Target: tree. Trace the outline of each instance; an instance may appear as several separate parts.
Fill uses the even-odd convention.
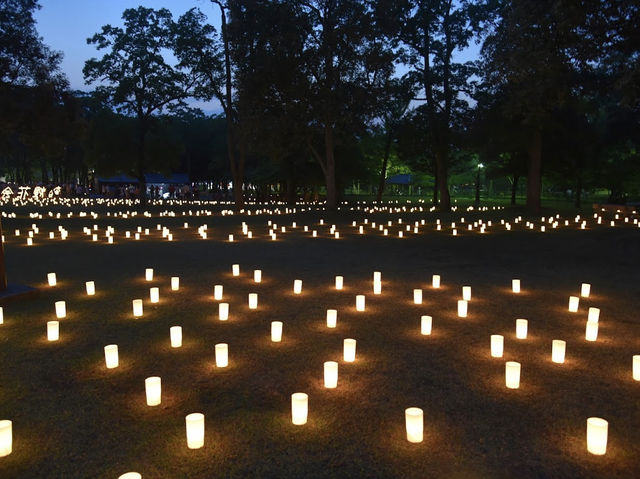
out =
[[[135,9],[127,9],[123,12],[124,28],[105,25],[100,32],[87,39],[87,43],[96,45],[98,50],[109,49],[100,60],[93,58],[86,62],[83,71],[87,83],[102,82],[96,89],[120,113],[136,118],[136,156],[130,171],[140,182],[141,200],[146,202],[146,191],[145,174],[151,166],[152,159],[147,154],[146,139],[158,114],[175,109],[183,105],[184,99],[190,96],[198,80],[198,73],[167,63],[165,52],[174,52],[180,37],[191,34],[182,29],[184,23],[175,23],[170,12],[166,9],[155,10],[149,8],[139,7]]]

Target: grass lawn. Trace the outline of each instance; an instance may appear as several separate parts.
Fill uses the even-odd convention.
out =
[[[640,477],[640,383],[632,379],[632,356],[640,353],[640,227],[620,222],[613,228],[590,219],[586,231],[573,225],[541,233],[518,224],[506,232],[499,219],[513,220],[513,212],[455,213],[443,219],[444,231],[436,231],[437,213],[346,211],[340,214],[311,211],[285,215],[181,216],[182,206],[175,217],[158,215],[171,207],[148,208],[152,217],[106,217],[104,208],[86,208],[100,213],[99,217],[69,218],[28,218],[33,206],[16,210],[17,218],[3,218],[9,281],[41,287],[38,298],[4,305],[4,324],[0,325],[0,418],[13,420],[13,453],[0,459],[0,478],[115,478],[127,471],[139,471],[143,478],[277,477],[281,478],[568,477]],[[593,415],[609,420],[609,442],[605,456],[590,455],[586,448],[586,420]],[[424,442],[415,445],[405,440],[404,409],[414,406],[424,409]],[[186,448],[185,415],[205,413],[205,447],[195,450]],[[291,424],[291,393],[309,394],[308,424]],[[68,317],[60,320],[60,341],[47,342],[46,322],[55,319],[54,302],[65,299]],[[146,406],[144,379],[150,376],[162,377],[162,404]],[[601,308],[597,342],[584,340],[588,307]],[[505,360],[522,363],[520,389],[505,388]],[[338,388],[323,388],[323,361],[339,362]],[[231,304],[229,321],[219,321],[213,285],[224,285],[224,302]],[[456,308],[463,284],[473,287],[468,318],[458,318]],[[396,221],[387,238],[367,225],[362,236],[351,223]],[[592,296],[581,299],[578,313],[567,312],[569,295],[579,295],[582,282],[592,283]],[[103,346],[117,343],[121,362],[117,369],[105,368]],[[551,362],[552,339],[567,341],[565,364]],[[494,220],[485,235],[461,227],[461,215],[467,224],[481,218]],[[229,344],[229,367],[216,368],[214,344]],[[490,357],[491,334],[504,334],[504,358]],[[343,339],[357,339],[356,362],[343,362]],[[515,339],[515,318],[529,319],[528,339]],[[169,327],[183,326],[183,347],[170,347]],[[270,321],[284,322],[282,343],[270,342]],[[425,219],[419,234],[394,237],[401,227]],[[433,316],[433,332],[429,337],[420,334],[420,315]],[[25,234],[33,222],[41,229],[32,247],[25,246]],[[324,322],[327,308],[338,309],[337,327],[329,330]],[[151,229],[139,242],[123,236],[138,226]],[[47,239],[60,224],[70,232],[67,241]],[[373,295],[372,272],[382,272],[382,295]],[[133,318],[132,299],[144,299],[144,316]],[[81,229],[99,225],[100,241],[92,242]],[[115,244],[107,245],[103,237],[107,224],[115,228]],[[248,310],[247,294],[259,293],[259,309]],[[355,295],[366,294],[366,312],[355,310]],[[278,223],[278,240],[269,239],[267,220]],[[424,304],[413,305],[413,288],[423,288]],[[160,288],[160,303],[149,303],[149,287]],[[162,239],[157,223],[171,228],[173,241]],[[512,277],[522,279],[522,293],[510,291]],[[345,289],[334,290],[334,275],[344,275]],[[96,296],[84,294],[87,280],[96,282]],[[442,288],[431,288],[431,274],[441,274]],[[180,291],[170,290],[170,277],[180,276]],[[303,279],[302,294],[293,294],[293,280]],[[48,272],[57,272],[58,285],[46,285]],[[196,228],[207,223],[208,239],[200,239]],[[255,236],[251,240],[242,235],[243,220]],[[262,283],[253,283],[253,269],[262,269]],[[335,223],[341,239],[329,237],[328,228]],[[154,267],[154,280],[145,282],[145,268]],[[459,236],[452,236],[448,221],[457,221]],[[240,263],[240,277],[230,274],[233,263]],[[302,229],[318,230],[318,239]],[[232,232],[237,242],[225,241]]]

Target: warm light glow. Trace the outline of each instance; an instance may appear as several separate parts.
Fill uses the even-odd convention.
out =
[[[4,322],[3,308],[1,306],[0,308],[0,324],[3,324]]]
[[[356,310],[362,312],[360,311],[365,311],[365,295],[357,295],[356,298]]]
[[[587,449],[589,453],[596,455],[603,455],[606,453],[608,434],[608,422],[602,418],[594,417],[587,418]]]
[[[248,295],[248,299],[249,309],[257,309],[258,303],[258,294],[256,293],[251,293]]]
[[[171,327],[170,328],[170,337],[171,347],[176,348],[178,348],[182,346],[182,327],[180,326],[173,326]]]
[[[581,296],[584,297],[589,297],[591,285],[587,283],[582,283],[581,288]]]
[[[145,378],[146,402],[148,406],[156,406],[161,404],[161,378],[156,376],[152,377]]]
[[[512,282],[512,291],[515,293],[520,293],[521,289],[520,288],[520,279],[513,279]]]
[[[282,338],[283,323],[280,321],[272,321],[271,324],[271,341],[274,342],[281,342]]]
[[[516,322],[516,338],[521,339],[526,339],[527,337],[528,325],[528,321],[525,319],[517,319]]]
[[[521,367],[520,363],[513,361],[507,361],[506,366],[505,373],[506,387],[512,389],[518,389],[520,382],[520,373]]]
[[[423,410],[416,407],[410,407],[405,410],[406,434],[408,442],[415,443],[419,443],[423,441]]]
[[[324,364],[324,384],[325,388],[336,388],[338,379],[338,363],[334,361],[325,361]]]
[[[178,291],[179,289],[179,285],[180,281],[179,277],[171,277],[171,290],[174,291]]]
[[[223,285],[215,285],[214,288],[214,300],[222,300],[223,296]]]
[[[200,413],[192,413],[186,416],[186,425],[187,445],[189,449],[195,449],[202,448],[204,444],[205,429],[204,414]]]
[[[441,280],[440,275],[434,274],[432,277],[432,287],[435,288],[440,288],[440,282]]]
[[[338,290],[343,290],[344,280],[343,276],[336,276],[335,279],[335,289]]]
[[[56,273],[52,272],[53,273],[48,273],[47,277],[49,286],[54,286],[57,284]]]
[[[90,296],[95,295],[95,282],[93,281],[88,281],[85,283],[86,287],[86,294]]]
[[[569,312],[576,312],[578,311],[579,303],[579,297],[574,296],[570,296],[569,301]]]
[[[143,303],[142,299],[134,299],[133,301],[132,299],[133,309],[133,313],[134,317],[141,317],[143,314]]]
[[[159,301],[159,288],[157,287],[154,287],[150,288],[150,302],[153,303],[158,303]]]
[[[47,339],[50,341],[57,341],[59,338],[59,322],[57,321],[48,321],[47,324]]]
[[[121,475],[118,479],[142,479],[142,475],[140,473],[134,472],[128,472],[126,473]]]
[[[257,283],[261,283],[262,277],[262,270],[254,270],[254,282]]]
[[[224,321],[228,320],[229,314],[229,304],[227,303],[219,303],[219,319],[220,321]]]
[[[378,295],[381,294],[382,285],[381,281],[374,281],[373,286],[373,290],[374,294]]]
[[[421,315],[421,334],[424,335],[431,335],[432,329],[432,317],[427,315],[423,315],[422,317]]]
[[[414,304],[422,304],[422,289],[414,289],[413,292],[413,298]]]
[[[552,362],[557,363],[564,363],[565,359],[566,346],[566,342],[562,340],[552,340]]]
[[[468,302],[465,300],[458,300],[458,316],[461,317],[467,317],[468,307]]]
[[[239,276],[240,272],[240,269],[239,264],[233,264],[232,267],[232,275],[235,276]]]
[[[343,358],[345,362],[354,362],[356,353],[356,339],[344,339],[343,346]]]
[[[302,290],[302,280],[296,279],[294,282],[293,290],[294,294],[300,294]]]
[[[463,286],[462,289],[462,296],[463,300],[468,301],[472,300],[471,299],[471,287],[469,286]]]
[[[590,307],[588,310],[588,321],[592,321],[597,322],[599,321],[600,308]]]
[[[215,350],[216,366],[222,368],[228,366],[228,344],[224,343],[220,343],[215,345]]]
[[[595,341],[597,340],[598,332],[598,324],[600,324],[596,321],[587,321],[586,327],[585,338],[588,341]]]
[[[118,367],[119,363],[118,346],[114,344],[104,346],[105,360],[106,368],[111,369]]]
[[[633,356],[632,367],[633,379],[637,381],[640,381],[640,355],[635,355]]]
[[[152,281],[153,279],[154,272],[153,268],[146,268],[145,271],[145,277],[146,281]]]
[[[0,420],[0,457],[4,457],[12,453],[12,420]]]
[[[501,335],[491,335],[491,357],[502,357],[504,350],[504,337]]]
[[[335,328],[337,324],[337,310],[333,309],[328,309],[326,313],[326,323],[328,328]]]
[[[66,317],[66,305],[65,301],[59,301],[55,302],[55,307],[56,317],[60,319]]]
[[[295,425],[302,425],[306,424],[307,420],[308,412],[308,395],[304,393],[295,393],[291,395],[292,413],[292,423]]]
[[[381,272],[376,271],[376,272],[373,273],[373,282],[381,282]]]

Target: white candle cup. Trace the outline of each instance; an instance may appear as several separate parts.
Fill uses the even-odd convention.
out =
[[[142,479],[142,475],[140,473],[134,472],[128,472],[124,474],[123,474],[118,477],[118,479]]]
[[[0,324],[4,324],[4,318],[3,309],[4,308],[0,307]]]
[[[96,295],[95,294],[95,282],[93,281],[87,281],[85,284],[86,290],[86,294],[90,296]]]
[[[519,339],[525,339],[527,338],[528,328],[528,321],[525,319],[517,319],[516,322],[516,338]]]
[[[328,328],[335,328],[337,324],[337,310],[333,309],[328,309],[326,313],[326,323]]]
[[[465,300],[458,300],[457,304],[458,312],[458,316],[463,318],[467,317],[468,309],[468,302]]]
[[[161,404],[161,378],[156,376],[152,377],[149,377],[145,379],[146,402],[148,406],[156,406]]]
[[[56,273],[52,272],[53,273],[48,273],[47,277],[49,286],[55,286],[57,283]]]
[[[581,286],[581,296],[587,298],[585,297],[589,297],[590,293],[591,285],[587,283],[582,283]]]
[[[174,348],[178,348],[182,346],[182,327],[180,326],[173,326],[171,327],[170,328],[170,339],[171,347]]]
[[[205,429],[204,414],[200,413],[191,413],[185,417],[186,425],[187,445],[189,449],[198,449],[204,446]]]
[[[343,358],[345,362],[354,362],[356,354],[356,340],[348,338],[349,339],[344,339],[343,346]]]
[[[214,300],[218,301],[223,299],[223,285],[215,285],[214,288]]]
[[[588,310],[588,321],[589,321],[599,322],[600,308],[590,307]]]
[[[248,299],[249,309],[253,309],[251,310],[257,309],[258,305],[258,294],[256,293],[251,293],[248,295]]]
[[[56,301],[55,304],[55,308],[56,316],[59,320],[66,317],[66,305],[65,301]]]
[[[302,290],[302,280],[294,280],[293,290],[294,294],[301,294]]]
[[[12,444],[13,440],[12,433],[12,420],[0,420],[0,457],[5,457],[12,453]]]
[[[292,413],[292,423],[295,425],[302,425],[306,424],[307,420],[308,412],[308,395],[304,393],[295,393],[291,395]]]
[[[469,286],[463,286],[462,289],[462,299],[466,301],[470,301],[471,299],[471,287]]]
[[[632,371],[633,379],[637,381],[640,381],[640,355],[635,355],[633,356],[632,365]]]
[[[432,287],[438,289],[436,288],[440,288],[441,280],[441,279],[440,275],[434,274],[432,277]]]
[[[228,366],[228,344],[224,343],[220,343],[215,345],[215,352],[216,366],[222,368]]]
[[[552,340],[552,362],[560,364],[564,363],[565,359],[566,346],[566,342],[562,340]]]
[[[432,317],[428,315],[425,315],[421,316],[421,334],[424,335],[431,335],[432,329]]]
[[[493,357],[502,358],[504,351],[504,337],[501,335],[491,335],[491,356]]]
[[[585,338],[588,342],[589,341],[593,342],[597,340],[598,332],[598,327],[599,323],[595,321],[587,321],[586,325]]]
[[[59,338],[59,322],[57,321],[48,321],[47,324],[47,337],[48,341],[57,341]]]
[[[151,281],[153,280],[154,272],[153,268],[146,268],[145,271],[145,277],[146,281]]]
[[[272,321],[271,324],[271,341],[274,342],[281,342],[282,338],[283,324],[283,322],[279,321]]]
[[[344,285],[344,280],[343,276],[336,276],[335,279],[335,289],[338,290],[342,290]]]
[[[506,361],[505,376],[506,387],[510,389],[518,389],[520,384],[520,380],[521,364],[517,362],[513,361]]]
[[[604,455],[606,452],[608,436],[608,422],[602,418],[594,417],[587,418],[587,449],[589,453],[596,455]]]
[[[150,302],[153,303],[158,303],[159,301],[159,288],[157,287],[154,287],[150,288]]]
[[[229,316],[229,303],[219,303],[218,311],[219,319],[220,321],[224,321],[228,320]]]
[[[262,270],[254,270],[254,282],[257,283],[261,283],[262,277]]]
[[[143,314],[143,303],[142,299],[134,299],[133,301],[132,299],[133,311],[133,316],[136,317],[141,317]]]
[[[338,363],[334,361],[325,361],[324,364],[324,384],[325,388],[336,388],[338,379]]]
[[[418,305],[422,304],[422,299],[423,301],[422,294],[423,293],[422,289],[413,289],[413,300],[414,304],[418,304]]]
[[[365,311],[365,295],[357,295],[356,298],[356,310],[361,312],[364,311]]]
[[[577,312],[579,307],[579,297],[574,296],[570,296],[569,301],[569,306],[568,308],[569,312]]]
[[[174,291],[178,291],[179,289],[180,280],[179,277],[171,277],[171,290]]]
[[[373,284],[373,292],[376,296],[377,295],[381,294],[382,286],[382,285],[381,281],[375,281]]]
[[[405,410],[406,438],[410,443],[419,443],[423,441],[423,410],[416,407],[410,407]]]
[[[520,279],[513,279],[512,282],[512,292],[515,293],[519,293],[521,292],[520,285]]]
[[[232,275],[235,276],[239,276],[240,274],[240,269],[239,264],[233,264],[232,267]]]
[[[373,282],[381,282],[381,272],[376,271],[376,272],[373,273]]]
[[[118,347],[115,343],[104,347],[105,360],[105,364],[107,369],[112,369],[118,367],[119,361]]]

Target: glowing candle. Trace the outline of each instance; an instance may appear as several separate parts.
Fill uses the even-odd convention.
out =
[[[0,457],[4,457],[12,453],[12,420],[0,420]]]
[[[229,242],[233,242],[234,240],[234,236],[233,234],[229,234],[228,236],[228,240]]]
[[[344,280],[343,276],[336,276],[335,279],[335,289],[338,290],[342,290],[343,288]]]
[[[469,286],[463,286],[462,290],[462,294],[463,300],[468,301],[472,300],[471,299],[471,287]]]
[[[118,367],[119,363],[118,346],[114,344],[112,344],[104,347],[105,358],[105,362],[106,368],[110,369]]]
[[[86,294],[90,296],[95,295],[95,282],[93,281],[88,281],[85,283],[86,289]]]
[[[271,324],[271,341],[274,342],[281,342],[282,338],[282,334],[283,324],[281,321],[272,321]]]
[[[354,362],[356,353],[356,339],[344,339],[343,346],[343,357],[345,362]]]
[[[506,366],[505,373],[506,387],[512,389],[518,389],[520,382],[520,373],[521,367],[520,363],[513,361],[507,361]]]
[[[218,312],[220,321],[224,321],[228,320],[229,314],[229,303],[219,303],[219,310]]]
[[[134,317],[141,317],[143,314],[143,303],[142,299],[135,299],[132,301],[133,307],[133,313]]]
[[[517,319],[516,322],[516,338],[521,339],[527,339],[528,321],[525,319]]]
[[[0,324],[3,324],[4,322],[3,309],[4,308],[0,307]]]
[[[566,342],[562,340],[552,340],[552,362],[557,363],[564,363],[565,359],[566,346]]]
[[[422,304],[422,289],[414,289],[413,292],[413,298],[414,304]]]
[[[504,337],[501,335],[491,335],[491,357],[502,357],[504,350]]]
[[[588,311],[588,321],[592,321],[597,322],[599,321],[600,308],[590,307]]]
[[[576,312],[578,311],[579,303],[579,297],[574,296],[570,296],[569,301],[569,312]]]
[[[359,311],[365,311],[365,295],[357,295],[356,298],[356,310]]]
[[[145,379],[146,402],[148,406],[156,406],[161,404],[161,377],[149,377]]]
[[[468,307],[468,302],[465,300],[458,300],[458,316],[461,317],[467,317]]]
[[[56,275],[56,273],[52,272],[53,273],[48,273],[47,277],[49,286],[55,286],[57,282]]]
[[[432,287],[435,288],[440,288],[440,284],[441,280],[440,275],[434,274],[432,277]]]
[[[512,282],[512,291],[515,293],[520,293],[521,289],[520,288],[520,279],[513,279]]]
[[[292,423],[295,425],[302,425],[306,424],[307,420],[308,412],[308,395],[304,393],[295,393],[291,395],[292,404]]]
[[[416,407],[410,407],[405,410],[405,419],[407,440],[412,443],[419,443],[423,441],[423,410]]]
[[[180,282],[179,277],[171,277],[171,290],[174,291],[178,291],[179,289],[179,284]]]
[[[587,283],[582,283],[581,286],[581,296],[584,297],[589,297],[591,285]]]
[[[338,379],[338,363],[334,361],[325,361],[324,364],[324,384],[325,388],[336,388]]]
[[[374,294],[378,295],[381,294],[382,285],[381,281],[375,281],[373,284],[373,290]]]
[[[128,472],[124,474],[123,474],[118,477],[118,479],[142,479],[142,475],[140,473],[134,472]]]
[[[294,294],[300,294],[302,290],[302,280],[294,280],[294,284],[293,289]]]
[[[47,337],[48,341],[57,341],[59,338],[59,322],[57,321],[48,321],[47,324]]]
[[[186,425],[187,445],[189,449],[195,449],[202,448],[204,444],[205,429],[204,414],[200,413],[192,413],[186,416]]]
[[[66,317],[66,305],[65,301],[56,301],[55,303],[55,307],[56,317],[60,319]]]
[[[260,283],[262,278],[262,270],[254,270],[254,282],[256,283]]]
[[[600,324],[596,321],[587,321],[585,335],[585,339],[588,341],[595,341],[597,340],[598,330],[598,324]]]
[[[154,287],[150,288],[150,302],[153,303],[158,303],[159,301],[159,288],[157,287]]]
[[[423,315],[422,317],[421,315],[421,334],[424,335],[431,335],[432,329],[432,317],[427,315]]]
[[[182,346],[182,327],[180,326],[173,326],[171,327],[170,328],[170,337],[171,347],[174,348],[178,348]]]
[[[337,324],[337,310],[333,309],[328,309],[326,313],[326,323],[328,328],[335,328]]]
[[[608,434],[608,422],[602,418],[594,417],[587,418],[587,449],[589,453],[596,455],[603,455],[606,453]]]
[[[214,288],[214,300],[222,300],[223,296],[223,285],[215,285]]]
[[[153,268],[146,268],[145,271],[145,277],[146,281],[152,281],[153,279],[154,272]]]
[[[376,271],[376,272],[373,273],[373,279],[374,283],[377,282],[381,282],[381,272]]]
[[[640,381],[640,355],[634,355],[633,358],[632,367],[633,375],[633,379],[637,381]]]
[[[258,294],[256,293],[250,293],[248,296],[249,309],[257,309],[258,303]]]
[[[240,272],[240,269],[239,264],[233,264],[232,267],[232,275],[235,276],[239,276]]]
[[[224,343],[220,343],[215,345],[215,350],[216,366],[222,368],[228,366],[228,344]]]

